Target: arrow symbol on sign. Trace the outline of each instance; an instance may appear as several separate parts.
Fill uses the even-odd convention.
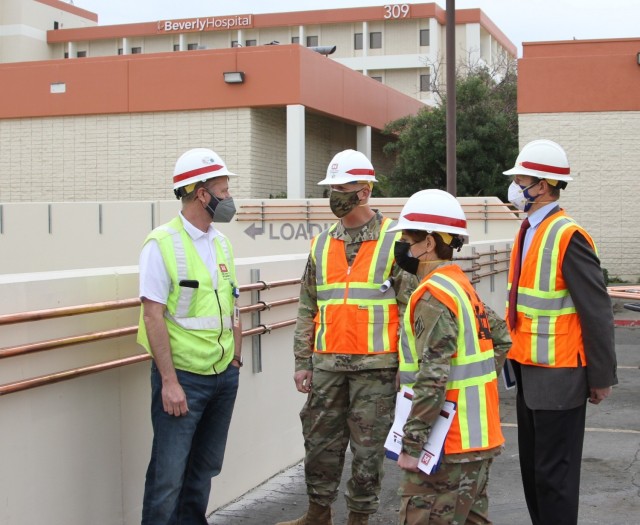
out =
[[[255,240],[256,235],[262,235],[264,232],[264,228],[260,228],[256,227],[255,223],[252,223],[244,232],[254,240]]]

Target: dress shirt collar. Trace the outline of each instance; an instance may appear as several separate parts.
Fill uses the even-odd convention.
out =
[[[544,205],[538,209],[528,216],[531,230],[535,230],[549,213],[559,204],[555,201]]]

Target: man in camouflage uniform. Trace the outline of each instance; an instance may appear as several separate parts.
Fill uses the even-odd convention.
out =
[[[487,486],[492,458],[500,453],[504,440],[500,428],[497,375],[502,368],[510,342],[505,322],[480,300],[468,279],[457,265],[450,263],[454,249],[460,249],[467,238],[466,221],[462,208],[453,196],[440,190],[423,190],[410,197],[402,211],[396,229],[402,229],[402,238],[394,248],[396,263],[408,272],[416,274],[420,282],[410,299],[402,328],[402,346],[400,356],[400,383],[414,386],[411,410],[403,429],[402,450],[397,463],[404,470],[399,493],[401,497],[399,525],[489,524]],[[445,441],[442,463],[437,470],[428,475],[418,469],[421,452],[446,400],[456,402],[457,410]]]
[[[372,165],[362,153],[347,150],[336,155],[330,164],[326,178],[320,184],[331,185],[330,207],[340,221],[314,239],[301,286],[299,311],[294,340],[295,370],[294,378],[297,390],[309,396],[300,414],[305,442],[305,475],[310,509],[300,518],[277,525],[332,525],[331,504],[336,500],[348,443],[353,454],[352,469],[345,495],[349,512],[349,525],[364,525],[377,509],[383,472],[384,442],[392,423],[396,389],[398,329],[399,323],[398,303],[406,302],[416,281],[393,263],[392,247],[397,235],[385,234],[392,222],[368,206],[375,175]],[[358,328],[364,329],[364,338]]]

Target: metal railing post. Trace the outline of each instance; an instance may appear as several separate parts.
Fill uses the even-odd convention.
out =
[[[252,367],[253,373],[258,373],[262,372],[261,351],[261,335],[254,335],[252,338]],[[261,326],[261,320],[260,311],[255,311],[251,313],[252,325],[252,329]],[[250,275],[251,283],[256,283],[260,282],[260,269],[250,269]],[[260,290],[251,290],[251,304],[257,304],[260,300]]]

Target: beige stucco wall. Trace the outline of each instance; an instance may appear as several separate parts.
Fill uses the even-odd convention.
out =
[[[640,278],[640,245],[636,240],[640,216],[637,197],[640,192],[640,149],[637,144],[640,133],[640,112],[627,111],[623,112],[536,114],[522,114],[519,118],[519,139],[521,147],[533,139],[546,138],[556,141],[564,147],[568,154],[574,179],[561,194],[561,204],[593,237],[599,249],[603,267],[609,271],[610,276],[617,276],[635,282]]]
[[[224,159],[230,169],[240,176],[231,183],[236,198],[268,198],[286,191],[286,112],[284,108],[259,109],[241,108],[236,109],[12,119],[0,119],[0,202],[58,202],[152,200],[172,198],[171,179],[174,164],[180,153],[194,147],[211,147]],[[316,185],[324,176],[328,162],[340,150],[356,147],[356,126],[311,113],[306,114],[306,197],[321,197],[323,190]]]

